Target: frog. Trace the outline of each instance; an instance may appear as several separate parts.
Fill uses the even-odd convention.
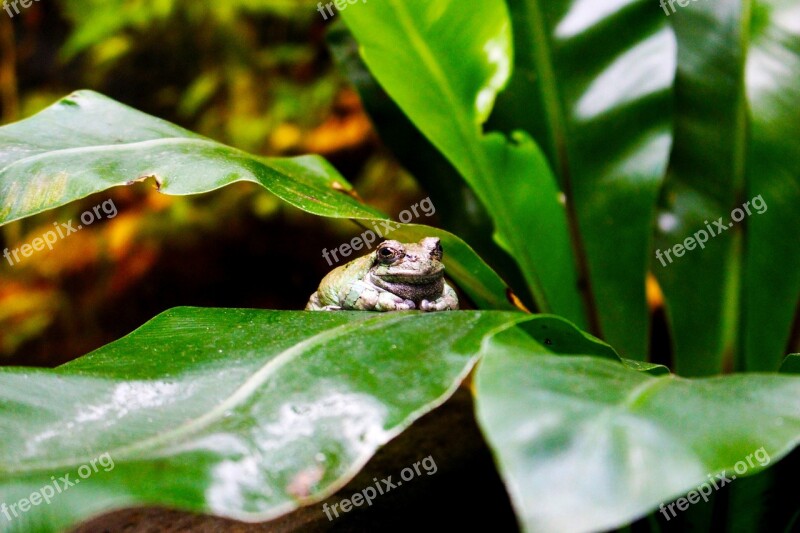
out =
[[[387,240],[378,245],[375,250],[334,269],[323,278],[316,292],[312,294],[305,309],[315,311],[357,310],[383,312],[417,310],[428,312],[456,310],[460,307],[456,292],[444,279],[443,249],[439,238],[427,237],[416,243],[404,243],[394,240]]]

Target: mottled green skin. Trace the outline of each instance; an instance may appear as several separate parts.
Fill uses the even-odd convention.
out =
[[[441,262],[442,249],[438,238],[428,237],[417,243],[400,243],[396,241],[385,241],[373,252],[336,268],[323,278],[318,289],[309,299],[306,310],[339,310],[396,311],[416,309],[424,311],[458,310],[458,299],[456,293],[444,280],[444,266]]]

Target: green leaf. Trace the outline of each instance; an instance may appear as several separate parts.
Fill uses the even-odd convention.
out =
[[[508,0],[512,16],[516,52],[514,74],[507,90],[499,96],[492,124],[499,128],[520,128],[530,133],[547,155],[567,199],[577,244],[581,247],[581,272],[593,294],[594,311],[599,322],[599,334],[627,358],[644,359],[648,348],[649,316],[645,299],[645,277],[648,269],[652,222],[658,193],[667,164],[671,142],[672,112],[672,89],[675,67],[675,40],[663,12],[649,0],[626,0],[607,2],[592,0]]]
[[[725,355],[743,352],[733,361],[738,369],[775,371],[785,350],[800,293],[800,253],[793,239],[800,222],[796,206],[800,200],[800,111],[791,103],[800,97],[800,30],[795,23],[796,3],[780,0],[750,2],[711,2],[694,4],[672,16],[679,45],[679,67],[676,85],[676,114],[675,144],[658,219],[656,248],[663,251],[696,234],[704,233],[708,243],[672,260],[652,261],[664,293],[672,331],[676,372],[687,375],[707,375],[723,371]],[[735,224],[731,212],[738,207],[746,218]],[[729,228],[723,233],[714,222],[721,218],[721,224]],[[709,227],[719,236],[709,237]]]
[[[613,348],[601,340],[589,334],[582,331],[573,324],[559,316],[536,315],[535,319],[526,321],[519,324],[517,329],[524,331],[527,335],[526,342],[533,340],[549,352],[555,354],[590,354],[620,362],[619,356]]]
[[[446,229],[458,235],[477,249],[475,242],[483,243],[491,240],[491,221],[483,208],[478,203],[475,209],[465,209],[465,203],[476,204],[477,200],[469,187],[450,164],[414,126],[382,89],[370,74],[358,53],[358,46],[352,35],[339,20],[327,32],[326,39],[339,69],[345,73],[358,92],[361,100],[382,140],[435,200],[438,215]]]
[[[258,157],[218,143],[167,122],[137,111],[92,91],[78,91],[32,117],[0,128],[0,224],[35,214],[106,189],[153,176],[162,193],[177,195],[193,194],[210,191],[238,181],[255,182],[290,204],[317,215],[356,218],[376,218],[380,213],[361,204],[349,195],[353,190],[322,158],[309,156],[290,159]]]
[[[426,0],[387,0],[357,5],[340,13],[360,45],[363,59],[381,85],[417,127],[460,173],[473,189],[492,218],[495,228],[495,240],[516,259],[540,310],[561,315],[583,327],[587,323],[578,286],[565,211],[559,200],[559,191],[544,155],[524,133],[516,132],[508,139],[498,132],[484,134],[481,127],[489,115],[496,95],[509,77],[512,59],[508,14],[503,0],[486,0],[465,9],[462,2],[444,0],[433,3]]]
[[[484,357],[476,373],[477,418],[492,448],[523,528],[529,531],[596,531],[620,527],[683,495],[725,471],[729,477],[754,474],[779,460],[800,442],[800,378],[775,375],[741,375],[693,380],[682,379],[671,375],[654,377],[601,358],[572,355],[551,356],[538,345],[519,336],[515,327],[486,341]]]
[[[719,217],[724,217],[727,226],[731,208],[743,182],[746,124],[742,83],[745,44],[741,19],[741,7],[715,2],[698,4],[670,15],[678,41],[678,72],[676,82],[676,118],[674,147],[659,210],[652,267],[664,293],[667,313],[671,328],[676,372],[683,375],[707,375],[721,372],[726,340],[726,318],[737,313],[736,287],[728,287],[735,281],[738,226],[713,239],[709,234]],[[678,257],[673,255],[671,248],[690,238],[708,241]],[[734,348],[728,338],[728,349]]]
[[[436,214],[444,229],[457,235],[465,241],[507,281],[518,290],[525,290],[525,284],[517,265],[509,255],[499,248],[492,238],[492,224],[488,214],[468,185],[448,161],[416,128],[384,91],[368,70],[358,52],[358,45],[344,24],[339,21],[330,27],[326,35],[327,42],[340,70],[344,72],[359,94],[361,101],[382,141],[429,194],[436,206]],[[520,297],[527,305],[533,306],[529,294],[521,293]]]
[[[0,502],[15,503],[64,475],[81,483],[52,496],[53,505],[31,508],[0,528],[21,531],[55,531],[97,513],[133,505],[159,505],[253,521],[266,520],[330,495],[352,478],[376,450],[451,395],[479,356],[483,338],[528,316],[521,313],[479,312],[428,313],[300,312],[180,308],[167,311],[128,336],[57,369],[2,368],[0,377]],[[99,457],[105,466],[87,476],[84,466]]]
[[[623,364],[629,369],[649,374],[655,376],[661,376],[670,374],[669,368],[663,365],[656,364],[635,360],[624,359]]]
[[[797,3],[790,0],[765,0],[752,3],[750,44],[746,69],[746,85],[750,115],[750,141],[747,154],[746,201],[760,195],[769,209],[761,215],[755,214],[747,219],[742,298],[744,316],[742,320],[744,368],[750,371],[774,371],[779,365],[787,344],[800,297],[800,249],[797,245],[797,235],[800,228],[800,109],[796,104],[800,99],[800,35]]]
[[[163,194],[182,195],[206,192],[240,181],[255,182],[291,205],[315,215],[355,219],[369,230],[388,218],[378,211],[358,201],[356,191],[321,157],[269,158],[255,156],[221,144],[159,119],[137,111],[91,91],[79,91],[63,99],[31,118],[0,128],[0,225],[56,207],[115,186],[129,185],[135,181],[152,177]],[[461,239],[447,232],[417,225],[401,227],[392,237],[439,236],[443,241],[448,272],[480,308],[513,309],[507,286]]]

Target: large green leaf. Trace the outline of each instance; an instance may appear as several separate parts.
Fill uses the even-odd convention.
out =
[[[476,374],[478,420],[491,446],[522,525],[529,531],[598,531],[622,526],[681,496],[725,471],[728,478],[754,474],[779,460],[800,442],[800,378],[780,375],[741,375],[693,380],[671,376],[655,377],[631,370],[616,362],[579,354],[554,356],[515,328],[487,340],[484,357]]]
[[[487,0],[464,7],[463,1],[387,0],[356,5],[340,12],[361,46],[362,57],[378,81],[417,127],[446,157],[473,189],[491,216],[495,226],[495,238],[518,262],[539,309],[564,316],[582,326],[587,323],[578,286],[565,211],[559,200],[559,191],[544,155],[524,133],[515,132],[510,140],[497,131],[485,135],[482,130],[498,91],[508,79],[512,61],[511,40],[508,14],[503,0]]]
[[[311,156],[292,158],[267,158],[255,156],[216,142],[164,121],[140,112],[91,91],[80,91],[68,96],[31,118],[0,128],[0,225],[59,206],[94,193],[149,177],[155,179],[161,193],[177,195],[202,193],[239,181],[255,182],[291,205],[316,215],[355,219],[368,229],[387,230],[380,222],[386,220],[385,215],[359,201],[351,186],[322,158]],[[419,238],[432,234],[442,238],[448,272],[480,308],[513,309],[507,286],[461,239],[447,232],[423,226],[403,226],[391,234],[393,238]]]
[[[0,518],[1,531],[53,531],[105,510],[134,505],[161,505],[249,520],[265,520],[326,496],[344,485],[380,447],[423,414],[441,403],[454,391],[480,353],[481,342],[494,331],[530,316],[522,313],[484,312],[419,313],[326,313],[178,308],[164,313],[125,338],[54,370],[3,368],[0,375],[0,502],[15,503],[65,475],[80,483],[52,496],[53,503]],[[105,466],[87,476],[84,466],[100,456]]]
[[[397,105],[389,97],[370,73],[359,54],[357,43],[344,24],[337,21],[327,32],[327,42],[340,70],[345,73],[360,95],[361,101],[382,141],[429,194],[436,206],[436,214],[443,228],[457,235],[464,240],[509,283],[518,290],[525,290],[525,283],[517,265],[509,255],[497,246],[492,237],[493,230],[490,218],[470,187],[448,161],[416,128]],[[529,295],[524,292],[518,294],[525,304],[534,308]]]
[[[479,251],[484,252],[476,243],[483,245],[491,242],[491,221],[472,191],[453,167],[417,129],[383,90],[367,69],[358,52],[358,45],[345,25],[340,21],[330,27],[326,35],[326,40],[339,69],[346,75],[358,92],[362,103],[382,141],[435,200],[437,215],[445,228],[461,237]]]
[[[800,247],[796,244],[800,229],[800,105],[800,11],[797,2],[792,0],[763,0],[752,3],[751,30],[745,76],[750,118],[750,143],[747,149],[746,200],[761,195],[768,208],[762,215],[754,215],[747,219],[742,298],[744,316],[742,320],[744,368],[752,371],[777,369],[784,354],[800,296]]]
[[[673,335],[676,371],[685,375],[710,374],[722,371],[724,354],[743,348],[737,367],[750,370],[775,370],[784,351],[800,293],[800,253],[793,237],[800,228],[797,207],[800,195],[800,114],[794,102],[800,95],[797,82],[800,72],[800,29],[796,23],[796,2],[723,0],[696,4],[673,15],[679,46],[679,66],[676,93],[676,122],[675,145],[660,211],[656,247],[662,251],[701,231],[710,242],[672,261],[652,260],[665,294]],[[757,197],[758,206],[747,205],[752,214],[739,224],[733,222],[730,212]],[[724,233],[714,224],[721,216]],[[709,238],[708,225],[719,234]],[[735,333],[740,331],[742,338],[737,347]]]
[[[723,217],[726,227],[729,222],[729,213],[744,179],[743,154],[746,132],[745,104],[741,85],[745,47],[741,3],[737,0],[724,0],[717,2],[699,3],[670,16],[678,39],[678,72],[676,82],[676,112],[675,139],[669,171],[664,185],[656,228],[655,255],[651,257],[652,267],[663,290],[672,334],[675,372],[685,375],[706,375],[721,372],[724,349],[734,348],[724,332],[732,325],[725,319],[736,315],[738,300],[735,289],[737,244],[739,227],[729,229],[718,237],[712,239],[707,226],[716,229],[714,222]],[[707,241],[677,257],[670,250],[690,237]]]
[[[238,181],[256,182],[294,206],[318,215],[357,218],[371,218],[379,216],[378,212],[361,204],[347,194],[353,190],[321,157],[305,157],[286,159],[257,157],[213,141],[167,122],[135,110],[92,91],[79,91],[62,99],[33,117],[0,128],[0,224],[35,214],[106,189],[153,176],[162,193],[179,195],[207,192]]]
[[[675,38],[662,11],[650,0],[621,0],[601,2],[594,0],[509,0],[515,36],[515,71],[508,89],[499,96],[492,123],[504,128],[520,128],[528,132],[543,147],[566,195],[578,245],[582,246],[582,275],[587,276],[602,337],[628,358],[644,359],[648,348],[649,319],[645,299],[645,283],[656,199],[666,167],[671,143],[672,109],[671,96],[675,67]]]

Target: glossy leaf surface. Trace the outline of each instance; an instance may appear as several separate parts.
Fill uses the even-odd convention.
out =
[[[784,352],[800,294],[800,252],[795,244],[800,221],[796,207],[800,201],[800,119],[795,101],[800,97],[800,28],[796,3],[782,0],[722,1],[693,4],[671,16],[679,43],[679,64],[676,86],[676,114],[675,144],[658,218],[656,248],[664,251],[692,237],[708,241],[701,248],[696,245],[680,257],[653,259],[653,268],[663,288],[672,329],[677,372],[688,376],[721,372],[725,356],[738,355],[731,363],[740,370],[775,371]]]
[[[766,375],[744,375],[688,380],[669,375],[657,377],[628,369],[617,362],[575,354],[555,356],[514,328],[487,340],[486,353],[476,373],[477,417],[492,448],[523,527],[528,531],[595,531],[620,527],[689,492],[725,470],[729,477],[754,474],[779,460],[800,442],[800,379],[792,376]]]
[[[497,329],[527,318],[523,313],[479,312],[408,313],[316,312],[178,308],[165,312],[125,338],[54,370],[14,368],[0,368],[0,502],[16,503],[65,475],[77,483],[52,496],[53,504],[33,507],[12,520],[0,519],[0,531],[54,531],[108,509],[139,505],[161,505],[254,521],[265,520],[331,494],[350,480],[379,447],[451,395],[479,355],[482,341]]]
[[[491,112],[496,95],[509,78],[512,60],[510,24],[504,1],[500,0],[481,1],[465,9],[462,2],[445,0],[433,3],[426,0],[388,0],[355,5],[341,14],[360,45],[362,57],[377,80],[415,125],[448,160],[474,190],[494,222],[495,240],[516,259],[540,310],[561,315],[581,326],[588,324],[578,286],[565,211],[559,200],[559,190],[545,157],[527,135],[518,131],[509,138],[498,132],[483,134],[482,127]]]
[[[202,193],[240,181],[255,182],[291,205],[315,215],[356,219],[365,227],[386,231],[385,215],[359,201],[353,188],[324,159],[314,156],[291,158],[266,158],[252,155],[208,139],[157,118],[137,111],[91,91],[80,91],[68,96],[31,118],[0,128],[0,225],[59,206],[112,187],[128,185],[138,180],[153,178],[161,193],[178,195]],[[392,238],[420,238],[431,235],[442,237],[449,275],[456,279],[479,308],[513,309],[505,283],[459,238],[447,232],[423,226],[405,226],[393,233]],[[399,224],[393,223],[387,227],[394,230]]]
[[[672,138],[672,88],[676,64],[675,39],[664,14],[651,0],[622,0],[599,2],[592,0],[509,0],[515,40],[515,72],[507,90],[499,96],[493,122],[497,127],[527,130],[544,150],[568,199],[575,240],[581,251],[582,272],[591,295],[600,335],[627,358],[646,359],[649,329],[648,312],[645,301],[645,283],[656,200],[667,164]]]

